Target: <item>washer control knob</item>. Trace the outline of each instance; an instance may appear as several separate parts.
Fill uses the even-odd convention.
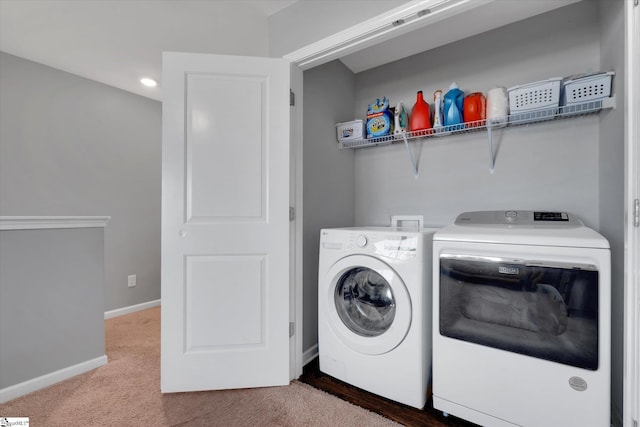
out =
[[[367,244],[367,238],[363,235],[359,235],[356,239],[356,243],[358,247],[362,248],[366,246]]]
[[[515,221],[518,215],[517,211],[510,210],[505,212],[505,216],[508,221]]]

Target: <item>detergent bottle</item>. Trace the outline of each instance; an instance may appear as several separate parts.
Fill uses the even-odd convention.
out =
[[[451,84],[448,92],[444,96],[444,112],[443,116],[444,126],[449,126],[463,123],[463,113],[464,93],[460,90],[455,82]]]
[[[439,128],[443,126],[443,101],[442,97],[443,91],[438,89],[434,93],[434,110],[433,128]]]
[[[408,115],[401,100],[397,102],[394,112],[394,134],[401,134],[407,131],[408,125]]]
[[[467,127],[474,127],[481,126],[486,116],[486,97],[480,92],[474,92],[464,98],[463,113],[464,122],[467,123]]]
[[[429,106],[424,99],[422,91],[418,91],[416,101],[412,109],[410,117],[409,116],[410,131],[415,131],[429,129],[431,128],[430,114],[430,110]]]

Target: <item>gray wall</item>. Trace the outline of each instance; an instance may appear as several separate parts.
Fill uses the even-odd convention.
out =
[[[624,35],[624,2],[603,0],[599,4],[601,43],[601,69],[616,71],[614,88],[616,94],[617,108],[600,115],[599,150],[599,158],[600,232],[607,237],[611,246],[612,280],[612,418],[614,425],[622,425],[624,337],[624,171],[625,164],[624,157],[625,146],[624,141],[625,80]]]
[[[111,215],[105,236],[105,303],[100,312],[146,302],[160,298],[160,217],[161,153],[161,103],[4,53],[0,53],[0,215],[71,215]],[[137,287],[127,288],[127,275],[137,274]]]
[[[303,350],[307,351],[317,344],[317,297],[319,242],[320,228],[352,226],[354,219],[354,187],[353,150],[337,150],[335,123],[352,120],[352,108],[354,101],[355,75],[337,60],[304,72],[304,103],[303,190],[304,217],[303,222]]]
[[[103,304],[104,228],[21,230],[4,230],[0,232],[0,366],[0,390],[58,370],[82,363],[105,355]]]
[[[487,132],[480,132],[410,144],[419,162],[419,178],[414,180],[406,148],[401,144],[357,150],[355,155],[356,183],[355,225],[388,225],[391,214],[423,214],[426,224],[441,225],[451,223],[460,212],[472,210],[515,209],[563,210],[576,214],[592,227],[599,228],[599,119],[596,115],[502,130],[494,133],[494,143],[497,147],[495,173],[489,174],[489,156]],[[390,97],[392,104],[402,99],[408,111],[415,102],[416,90],[422,90],[430,101],[435,89],[447,90],[453,80],[467,93],[478,91],[486,92],[497,85],[507,87],[548,78],[600,69],[600,51],[597,9],[592,1],[535,17],[358,74],[354,114],[363,118],[368,104],[383,96]]]

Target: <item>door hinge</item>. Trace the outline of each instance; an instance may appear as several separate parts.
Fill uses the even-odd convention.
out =
[[[295,219],[295,208],[293,207],[289,207],[289,221],[294,221]]]
[[[295,106],[295,94],[290,88],[290,106]]]
[[[633,221],[634,227],[639,227],[640,225],[640,200],[635,198],[634,202],[634,206],[633,211],[634,209],[633,217]]]
[[[289,338],[293,337],[295,333],[295,326],[294,322],[289,322]]]

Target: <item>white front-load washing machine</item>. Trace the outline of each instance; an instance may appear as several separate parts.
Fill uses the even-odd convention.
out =
[[[318,304],[318,335],[320,371],[357,387],[398,402],[418,408],[424,408],[431,365],[431,294],[432,236],[436,229],[414,229],[392,227],[321,229],[319,265]]]
[[[610,304],[611,276],[609,244],[605,238],[572,216],[563,212],[491,211],[487,212],[470,212],[459,215],[454,224],[443,228],[434,235],[433,324],[433,408],[485,426],[608,426],[610,422]]]

